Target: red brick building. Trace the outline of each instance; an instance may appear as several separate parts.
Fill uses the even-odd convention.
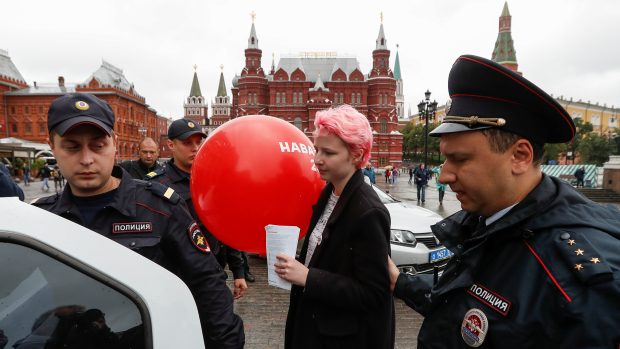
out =
[[[81,83],[66,84],[64,77],[60,76],[57,83],[49,84],[39,84],[35,82],[32,86],[27,85],[23,78],[4,50],[0,52],[0,121],[0,125],[5,124],[0,129],[0,138],[7,137],[14,137],[36,142],[45,143],[48,137],[47,128],[47,112],[52,101],[63,94],[75,92],[91,93],[104,100],[112,107],[116,118],[115,125],[115,131],[118,137],[117,152],[119,160],[135,158],[137,154],[137,148],[141,139],[146,136],[159,140],[161,134],[167,133],[168,119],[157,115],[157,112],[146,103],[144,98],[135,91],[133,84],[129,83],[123,74],[122,70],[104,61],[100,67],[89,77]]]
[[[293,124],[311,138],[314,127],[315,112],[337,105],[346,103],[353,106],[368,118],[374,134],[374,142],[371,157],[372,164],[376,167],[391,165],[400,167],[402,162],[402,135],[398,131],[398,117],[396,107],[396,81],[389,65],[390,52],[388,48],[382,23],[376,41],[376,49],[372,52],[373,66],[368,74],[363,74],[356,57],[340,57],[331,52],[307,52],[295,57],[282,57],[277,66],[272,62],[271,72],[266,73],[261,66],[262,51],[259,47],[254,23],[253,22],[245,53],[246,63],[240,75],[233,79],[231,112],[227,119],[225,113],[220,113],[217,119],[218,123],[224,122],[228,119],[255,114],[266,114],[283,119]]]

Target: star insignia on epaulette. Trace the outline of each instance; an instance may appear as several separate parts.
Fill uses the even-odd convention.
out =
[[[584,251],[580,249],[576,249],[578,250],[575,250],[575,254],[578,255],[583,255],[584,253]]]
[[[573,245],[575,244],[575,240],[573,239],[571,239],[567,241],[568,244],[572,246]]]
[[[592,257],[590,261],[595,264],[600,263],[600,262],[599,258],[595,257]]]
[[[582,264],[576,264],[575,267],[575,269],[579,271],[583,269],[583,268]]]

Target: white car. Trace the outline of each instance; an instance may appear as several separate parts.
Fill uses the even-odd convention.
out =
[[[89,341],[95,338],[100,347],[184,348],[204,348],[198,312],[190,291],[180,279],[163,268],[125,247],[99,234],[51,213],[22,202],[15,198],[0,198],[0,348],[43,348],[46,342],[54,347],[73,348],[88,347]]]
[[[414,274],[419,273],[434,273],[436,267],[439,274],[444,268],[452,253],[440,243],[431,231],[430,226],[443,219],[440,215],[427,209],[397,200],[374,185],[371,185],[390,213],[391,219],[391,232],[390,237],[391,243],[392,259],[402,272]]]

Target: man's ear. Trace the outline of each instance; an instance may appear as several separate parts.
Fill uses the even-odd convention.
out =
[[[167,141],[168,147],[171,151],[174,147],[174,141],[169,139]]]
[[[513,173],[517,174],[521,174],[527,171],[532,166],[533,162],[534,152],[533,148],[531,144],[528,140],[524,139],[520,139],[515,142],[511,148],[512,153],[511,157]]]
[[[46,138],[47,143],[50,147],[53,152],[54,150],[54,136],[56,136],[52,133],[49,133],[47,139]]]

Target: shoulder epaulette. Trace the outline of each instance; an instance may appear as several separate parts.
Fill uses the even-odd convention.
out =
[[[174,204],[178,203],[181,198],[182,197],[171,188],[161,183],[151,181],[147,183],[145,188],[157,196],[166,199]]]
[[[614,274],[601,251],[591,240],[596,234],[592,234],[587,237],[583,234],[572,232],[563,231],[554,240],[561,255],[569,268],[579,280],[587,284],[591,284],[612,279]]]
[[[55,202],[60,198],[59,194],[56,194],[45,197],[42,197],[36,198],[30,201],[30,204],[33,205],[37,206],[56,203]]]
[[[155,170],[148,173],[146,175],[144,179],[146,180],[150,180],[165,174],[165,168],[161,167],[162,168],[155,169]]]

